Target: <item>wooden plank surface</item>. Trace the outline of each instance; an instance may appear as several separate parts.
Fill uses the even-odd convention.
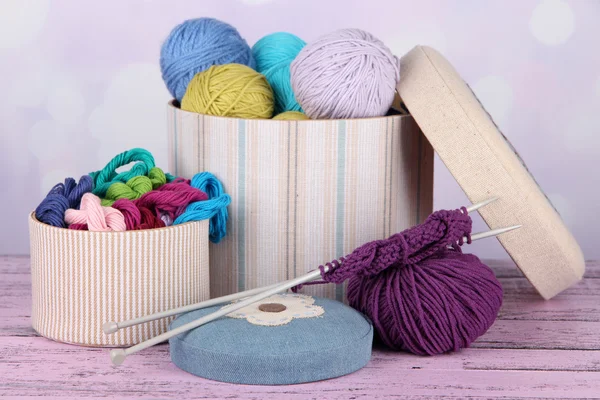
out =
[[[589,262],[585,280],[550,301],[543,301],[510,262],[488,261],[497,274],[505,290],[504,305],[494,326],[470,348],[457,353],[433,357],[422,357],[376,348],[368,367],[344,377],[316,383],[287,386],[256,386],[232,385],[201,379],[177,369],[170,361],[167,344],[131,356],[125,365],[117,368],[110,365],[107,349],[86,348],[58,343],[38,336],[30,326],[30,277],[27,257],[4,257],[0,258],[0,396],[20,398],[177,398],[302,399],[372,399],[393,397],[398,399],[467,398],[473,399],[506,398],[514,399],[569,398],[600,398],[600,263]]]

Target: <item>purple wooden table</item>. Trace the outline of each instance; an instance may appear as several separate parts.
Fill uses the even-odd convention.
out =
[[[390,397],[401,399],[464,398],[508,398],[512,399],[537,398],[600,398],[600,262],[589,262],[586,277],[583,281],[550,301],[543,301],[511,262],[488,262],[502,282],[505,292],[504,305],[494,326],[469,349],[457,353],[434,357],[422,357],[376,349],[368,366],[352,375],[317,383],[286,386],[253,386],[231,385],[202,379],[177,369],[170,361],[167,345],[161,345],[131,356],[123,367],[113,367],[109,361],[108,350],[80,347],[57,343],[38,336],[30,326],[30,279],[28,258],[0,256],[0,396],[55,398],[177,398],[302,399],[372,399]]]

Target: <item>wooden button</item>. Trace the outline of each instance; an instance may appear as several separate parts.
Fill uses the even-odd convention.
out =
[[[260,304],[258,308],[260,311],[274,313],[282,312],[282,311],[286,310],[286,306],[282,304],[278,303],[262,303],[264,304]]]

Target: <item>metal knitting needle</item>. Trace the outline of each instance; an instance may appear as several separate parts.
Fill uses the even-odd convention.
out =
[[[103,331],[107,334],[112,334],[121,329],[148,322],[159,319],[173,316],[187,312],[206,308],[234,301],[261,293],[266,290],[274,289],[283,283],[277,283],[268,286],[252,289],[242,292],[236,293],[181,307],[133,319],[120,322],[111,321],[103,324]],[[518,225],[509,227],[477,233],[471,236],[471,240],[475,241],[504,233],[521,227],[521,225]],[[464,237],[465,243],[468,238]]]
[[[485,200],[467,207],[466,206],[467,213],[470,213],[479,209],[499,199],[497,198],[499,197],[492,197],[490,198]]]
[[[485,232],[481,232],[471,235],[471,241],[475,241],[489,237],[494,236],[520,228],[523,225],[516,225],[508,227],[500,228],[492,230]],[[479,209],[499,199],[497,197],[492,197],[477,203],[465,208],[468,214]],[[467,239],[466,236],[462,238],[466,243]]]
[[[471,241],[474,241],[494,236],[497,236],[503,233],[511,231],[519,228],[523,226],[521,225],[513,225],[515,226],[506,227],[478,233],[471,235]],[[467,241],[467,237],[466,236],[462,238],[465,242]]]
[[[299,277],[288,281],[270,289],[266,290],[261,293],[232,304],[231,306],[221,309],[194,321],[188,323],[143,342],[125,349],[111,349],[110,356],[114,365],[119,365],[123,363],[127,356],[135,353],[165,341],[172,337],[203,325],[228,314],[239,309],[255,303],[263,299],[291,288],[308,282],[317,279],[321,276],[321,271],[317,269]],[[324,272],[328,272],[330,268],[326,264],[323,268]]]
[[[247,290],[242,292],[236,293],[181,307],[133,319],[120,322],[111,321],[103,324],[103,331],[107,334],[111,334],[116,332],[121,329],[167,317],[170,317],[178,314],[210,307],[216,305],[222,304],[237,300],[246,297],[254,295],[281,285],[281,282],[264,287]]]
[[[237,294],[246,298],[228,307],[224,308],[191,322],[126,349],[113,349],[110,353],[111,359],[114,365],[121,365],[128,356],[167,340],[172,337],[203,325],[228,314],[239,309],[255,303],[270,296],[287,290],[295,286],[318,279],[321,275],[321,271],[317,269],[297,278],[288,281],[281,284],[271,285],[266,288],[252,289],[252,290]],[[504,228],[473,235],[471,240],[477,240],[503,233],[518,227],[518,226]],[[222,303],[224,298],[212,299],[218,304]],[[325,273],[329,271],[330,267],[324,264],[323,269]],[[260,292],[248,298],[248,292]],[[237,295],[230,295],[225,297],[231,298]]]

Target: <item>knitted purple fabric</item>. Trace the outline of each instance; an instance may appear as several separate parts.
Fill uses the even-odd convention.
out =
[[[482,263],[476,256],[462,253],[459,246],[463,244],[463,237],[470,239],[472,221],[468,215],[460,210],[441,210],[430,215],[424,223],[394,235],[387,239],[370,242],[358,248],[346,257],[328,264],[331,270],[325,274],[320,266],[324,282],[341,283],[348,279],[347,299],[350,305],[365,314],[372,320],[380,339],[392,349],[403,350],[422,355],[434,355],[467,347],[493,324],[502,303],[502,289],[491,269]]]

